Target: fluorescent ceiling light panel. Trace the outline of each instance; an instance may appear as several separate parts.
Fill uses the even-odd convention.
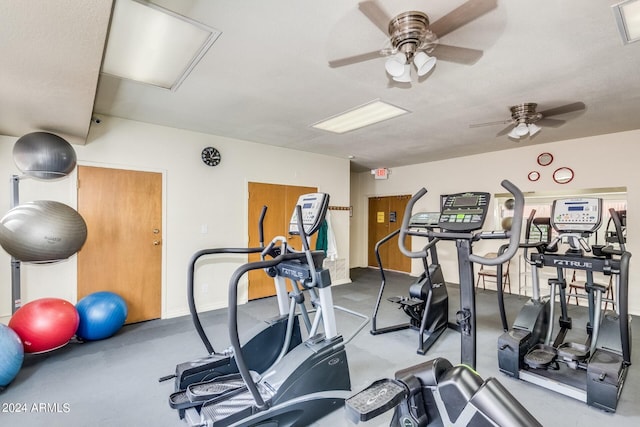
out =
[[[640,1],[636,0],[628,0],[612,6],[617,24],[624,43],[630,43],[640,40]]]
[[[376,100],[371,102],[347,111],[312,125],[311,126],[318,129],[340,134],[367,126],[409,113],[409,111],[395,106],[379,100]]]
[[[148,2],[143,3],[133,0],[116,0],[109,35],[102,72],[118,77],[141,82],[173,90],[178,87],[220,35],[219,31]]]

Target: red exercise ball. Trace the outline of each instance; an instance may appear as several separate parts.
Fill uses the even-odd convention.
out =
[[[79,325],[79,316],[75,306],[66,300],[55,298],[42,298],[28,303],[18,309],[9,321],[9,325],[18,335],[23,343],[25,353],[38,353],[50,351],[64,346],[74,335]]]

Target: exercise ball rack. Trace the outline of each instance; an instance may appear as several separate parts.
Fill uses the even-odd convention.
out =
[[[75,151],[69,143],[57,135],[47,132],[33,132],[18,139],[14,148],[14,162],[17,154],[21,161],[16,163],[23,175],[12,174],[10,180],[10,209],[16,208],[20,203],[20,181],[23,177],[32,178],[37,178],[45,180],[65,177],[75,168],[77,159]],[[43,150],[63,158],[66,163],[55,162],[51,165],[55,170],[23,169],[27,165],[24,161],[26,154],[37,154],[33,150],[40,140],[43,145]],[[12,316],[22,306],[21,295],[21,261],[11,254],[11,281],[12,303]],[[52,258],[51,262],[58,261]]]

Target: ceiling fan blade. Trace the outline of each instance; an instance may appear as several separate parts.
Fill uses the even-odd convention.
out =
[[[506,119],[504,120],[497,121],[491,122],[479,123],[475,124],[471,124],[470,123],[469,128],[475,128],[480,127],[491,126],[501,124],[512,124],[514,120],[510,119]]]
[[[538,112],[544,117],[548,117],[572,112],[579,111],[586,109],[586,105],[582,102],[576,102]]]
[[[503,136],[509,134],[513,128],[513,123],[511,123],[511,124],[495,135],[498,136]]]
[[[561,126],[567,122],[564,120],[545,118],[543,116],[543,118],[535,122],[537,124],[543,127],[557,127]]]
[[[479,50],[454,46],[448,45],[438,44],[434,49],[432,53],[439,60],[458,63],[466,65],[474,65],[482,56],[484,51]]]
[[[344,66],[375,59],[381,57],[380,51],[375,51],[348,57],[329,61],[329,65],[331,68],[335,68]]]
[[[360,2],[358,6],[360,11],[373,23],[386,35],[389,35],[388,29],[391,19],[382,9],[377,2],[373,1],[363,1],[365,2]]]
[[[430,25],[430,29],[440,38],[476,19],[497,7],[497,0],[470,0],[460,6]]]

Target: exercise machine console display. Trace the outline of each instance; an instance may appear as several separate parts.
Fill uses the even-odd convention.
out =
[[[298,204],[301,209],[302,222],[304,227],[304,231],[307,236],[314,234],[319,228],[325,218],[328,207],[328,193],[310,193],[300,197]],[[298,227],[297,210],[294,210],[289,223],[289,234],[294,235],[299,235],[300,233]]]
[[[443,202],[443,206],[439,221],[439,227],[446,230],[467,232],[481,229],[486,218],[490,197],[489,193],[468,192],[449,195],[444,196]]]
[[[580,198],[578,199],[567,199],[555,200],[552,207],[553,215],[551,218],[551,223],[554,229],[559,232],[578,232],[593,233],[600,227],[602,216],[602,199],[596,198]]]
[[[412,228],[431,228],[438,227],[440,220],[440,212],[420,212],[415,214],[411,217],[409,226]]]

